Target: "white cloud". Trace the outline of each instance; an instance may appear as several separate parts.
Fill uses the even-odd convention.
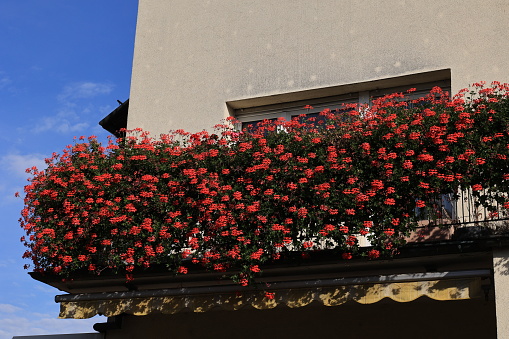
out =
[[[6,76],[0,76],[0,90],[6,88],[12,82],[10,78]]]
[[[80,83],[75,83],[65,86],[62,92],[58,96],[58,100],[65,102],[72,101],[76,99],[91,98],[100,95],[109,94],[113,90],[114,86],[111,84],[106,83],[84,82],[78,82]]]
[[[40,170],[44,169],[47,167],[44,161],[44,156],[40,154],[7,154],[0,157],[0,205],[8,204],[9,205],[22,203],[22,199],[15,197],[15,192],[19,192],[22,196],[23,186],[30,174],[26,173],[26,169],[35,166]],[[2,261],[0,261],[0,266],[2,266]]]
[[[11,259],[8,259],[4,260],[0,260],[0,267],[4,267],[11,266],[15,264],[15,260]]]
[[[15,176],[26,178],[28,176],[25,171],[28,168],[35,166],[40,170],[46,168],[46,165],[44,161],[45,157],[40,154],[24,154],[26,155],[18,154],[8,154],[0,157],[0,163],[1,167],[5,169],[12,174],[17,175]]]
[[[59,291],[54,288],[49,286],[44,284],[45,285],[39,285],[39,284],[34,287],[37,290],[47,294],[53,295],[57,292]]]
[[[54,116],[45,117],[40,120],[38,124],[32,131],[35,132],[53,131],[65,134],[66,133],[74,133],[85,130],[89,127],[89,123],[76,121],[77,119],[72,112],[68,115],[63,114],[61,112]]]
[[[9,304],[0,304],[0,313],[15,313],[22,310],[22,308]]]
[[[20,197],[16,197],[15,194],[17,191],[22,197],[24,188],[23,186],[12,186],[12,187],[0,185],[0,206],[6,205],[13,206],[11,207],[18,209],[18,207],[21,211],[23,201]],[[0,262],[0,267],[2,267],[2,262]]]
[[[20,302],[10,303],[0,303],[0,339],[10,339],[14,336],[43,335],[54,334],[94,333],[93,324],[100,322],[106,322],[107,318],[103,316],[98,316],[88,319],[57,319],[57,307],[53,302],[46,310],[41,312],[41,305],[37,306],[33,303],[37,298],[31,298],[27,299],[24,294],[20,300],[30,300],[28,304],[18,303]]]
[[[12,81],[8,75],[3,71],[0,70],[0,90],[4,89],[5,88],[12,83]]]
[[[69,133],[78,133],[82,131],[86,131],[92,127],[88,120],[95,115],[102,114],[103,106],[97,107],[92,103],[90,99],[111,93],[115,85],[108,83],[86,82],[78,82],[66,85],[57,97],[60,106],[56,114],[42,117],[32,129],[32,132],[38,133],[43,132],[50,131],[64,134]],[[85,105],[81,99],[88,99]],[[98,116],[94,124],[100,120]]]
[[[99,322],[104,322],[106,321],[104,317],[97,317],[90,319],[76,320],[51,318],[49,315],[32,314],[30,318],[19,316],[13,314],[9,316],[0,317],[0,339],[10,339],[14,336],[34,335],[57,334],[84,333],[94,333],[93,324]]]

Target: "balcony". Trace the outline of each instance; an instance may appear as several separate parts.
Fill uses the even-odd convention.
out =
[[[356,107],[349,105],[337,113],[325,109],[318,120],[266,121],[253,131],[236,131],[228,123],[216,126],[216,131],[191,134],[181,131],[153,139],[144,131],[131,131],[126,138],[103,146],[93,138],[82,140],[47,160],[48,168],[42,171],[32,169],[33,178],[27,188],[21,224],[28,234],[23,240],[28,249],[24,256],[33,260],[34,272],[66,279],[103,274],[119,274],[129,281],[156,267],[179,277],[207,270],[245,286],[259,278],[264,268],[320,255],[342,261],[388,259],[433,244],[445,248],[456,241],[473,240],[488,246],[493,239],[505,239],[509,188],[509,132],[509,85],[494,83],[490,88],[478,83],[468,99],[464,92],[451,99],[439,89],[434,89],[428,96],[409,101],[400,93],[376,99],[371,107]]]

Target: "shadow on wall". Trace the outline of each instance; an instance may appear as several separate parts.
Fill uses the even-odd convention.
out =
[[[494,261],[494,271],[496,274],[505,275],[509,275],[509,250],[505,250],[504,252],[500,253],[499,254]],[[503,256],[501,254],[507,254]]]

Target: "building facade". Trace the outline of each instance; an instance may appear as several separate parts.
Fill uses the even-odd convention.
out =
[[[156,135],[178,129],[194,132],[209,128],[231,115],[245,123],[282,116],[288,119],[300,113],[312,113],[326,107],[337,107],[346,102],[369,103],[372,97],[413,88],[424,92],[438,85],[454,93],[476,81],[509,81],[509,42],[509,2],[502,0],[477,1],[359,0],[283,0],[279,1],[179,0],[140,0],[127,128],[142,128]],[[139,279],[135,289],[126,287],[120,278],[68,283],[45,281],[71,294],[59,298],[63,317],[87,317],[98,313],[122,317],[122,325],[102,328],[108,338],[287,338],[339,336],[343,338],[384,337],[407,338],[411,332],[414,338],[509,338],[509,278],[508,274],[509,243],[503,238],[448,237],[429,245],[410,247],[403,257],[369,263],[339,264],[332,258],[304,266],[268,269],[265,282],[289,295],[276,303],[258,305],[254,295],[236,305],[226,297],[234,292],[212,278],[192,277],[185,281],[156,276]],[[387,294],[374,293],[378,302],[366,300],[371,291],[391,288]],[[306,104],[314,105],[315,111],[303,110]],[[409,297],[404,289],[413,289]],[[198,300],[208,303],[206,308]]]
[[[128,124],[129,128],[141,127],[157,134],[181,128],[192,132],[210,128],[229,115],[242,115],[242,111],[269,105],[275,109],[280,104],[330,97],[348,98],[356,97],[365,102],[377,90],[381,91],[393,87],[414,87],[420,83],[449,81],[453,93],[478,81],[506,81],[509,77],[508,46],[505,33],[509,27],[507,2],[501,0],[484,2],[474,1],[341,1],[337,0],[232,2],[228,1],[142,1],[139,6]]]

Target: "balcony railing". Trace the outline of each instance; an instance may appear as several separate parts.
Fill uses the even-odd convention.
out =
[[[487,226],[489,225],[494,227],[503,225],[505,221],[509,220],[509,215],[508,210],[494,200],[493,202],[488,205],[483,206],[477,197],[473,195],[471,191],[463,191],[456,195],[450,194],[443,195],[432,207],[431,213],[424,211],[421,213],[417,212],[420,218],[419,225],[424,226],[432,225],[439,226]]]
[[[509,226],[509,214],[507,209],[494,200],[489,204],[483,206],[477,197],[470,190],[466,191],[462,191],[455,195],[451,194],[442,195],[440,199],[435,202],[430,211],[417,211],[420,218],[417,229],[406,239],[409,242],[418,242],[447,240],[452,239],[454,234],[458,235],[461,231],[456,231],[459,229],[471,228],[475,227],[478,233],[488,234],[494,231],[501,231]],[[475,233],[469,230],[471,234]]]

